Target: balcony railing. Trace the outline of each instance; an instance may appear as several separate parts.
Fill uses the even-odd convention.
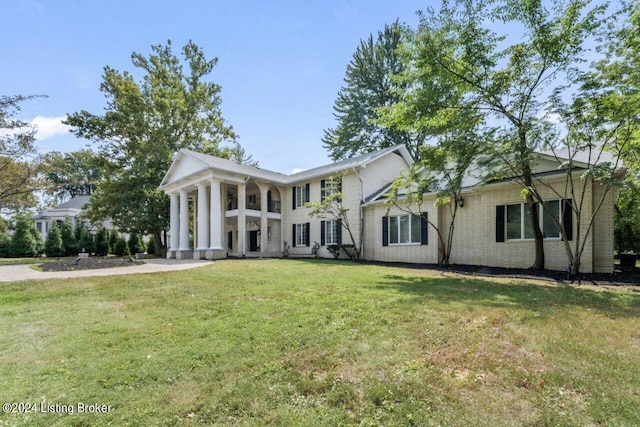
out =
[[[277,213],[281,213],[281,201],[273,200],[268,203],[267,210],[269,212]],[[246,209],[255,210],[261,210],[261,203],[260,199],[254,199],[250,200],[248,198],[246,204]],[[238,209],[238,199],[229,199],[227,202],[227,210],[231,210]]]

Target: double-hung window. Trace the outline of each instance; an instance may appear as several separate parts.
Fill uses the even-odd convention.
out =
[[[340,227],[339,221],[333,220],[324,222],[325,228],[325,245],[335,245],[339,244],[339,225]]]

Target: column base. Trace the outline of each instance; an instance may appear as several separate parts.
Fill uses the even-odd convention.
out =
[[[219,249],[208,249],[205,254],[205,257],[207,260],[222,259],[227,257],[227,251],[221,248]]]
[[[194,251],[192,250],[177,250],[175,254],[175,259],[193,259],[193,255]]]

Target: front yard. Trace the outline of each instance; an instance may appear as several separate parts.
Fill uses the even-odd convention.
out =
[[[178,425],[203,424],[244,425],[450,425],[454,426],[549,425],[640,425],[640,289],[561,285],[445,276],[430,271],[312,260],[227,260],[192,270],[170,273],[0,284],[0,402],[12,404],[0,416],[0,425]]]

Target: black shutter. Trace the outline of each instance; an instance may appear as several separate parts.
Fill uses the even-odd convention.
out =
[[[505,205],[497,205],[496,208],[496,216],[495,220],[496,230],[496,242],[505,242]]]
[[[292,190],[292,209],[296,210],[296,187],[294,186],[293,185]]]
[[[337,242],[338,244],[342,244],[342,220],[338,219],[340,220],[337,220]]]
[[[384,246],[388,246],[389,242],[388,230],[389,226],[388,218],[389,217],[386,216],[382,217],[382,245]]]
[[[271,190],[268,190],[267,195],[267,212],[271,212],[272,206],[272,195]]]
[[[310,244],[310,224],[308,221],[306,224],[306,231],[305,242],[304,242],[306,246],[309,246]]]
[[[565,199],[563,202],[563,207],[562,216],[563,226],[565,230],[568,241],[571,241],[573,236],[573,226],[572,221],[573,217],[572,206],[572,199]]]
[[[323,202],[326,196],[325,185],[326,187],[326,182],[323,178],[323,180],[321,180],[321,197],[320,201]]]
[[[310,184],[308,183],[306,184],[305,185],[305,201],[306,203],[310,202]]]
[[[296,247],[296,224],[293,224],[292,229],[293,227],[293,231],[292,236],[293,236],[292,241],[292,247]]]
[[[428,243],[428,213],[424,211],[421,215],[421,245],[427,245]]]
[[[321,246],[324,246],[326,241],[325,232],[326,221],[321,221]]]

